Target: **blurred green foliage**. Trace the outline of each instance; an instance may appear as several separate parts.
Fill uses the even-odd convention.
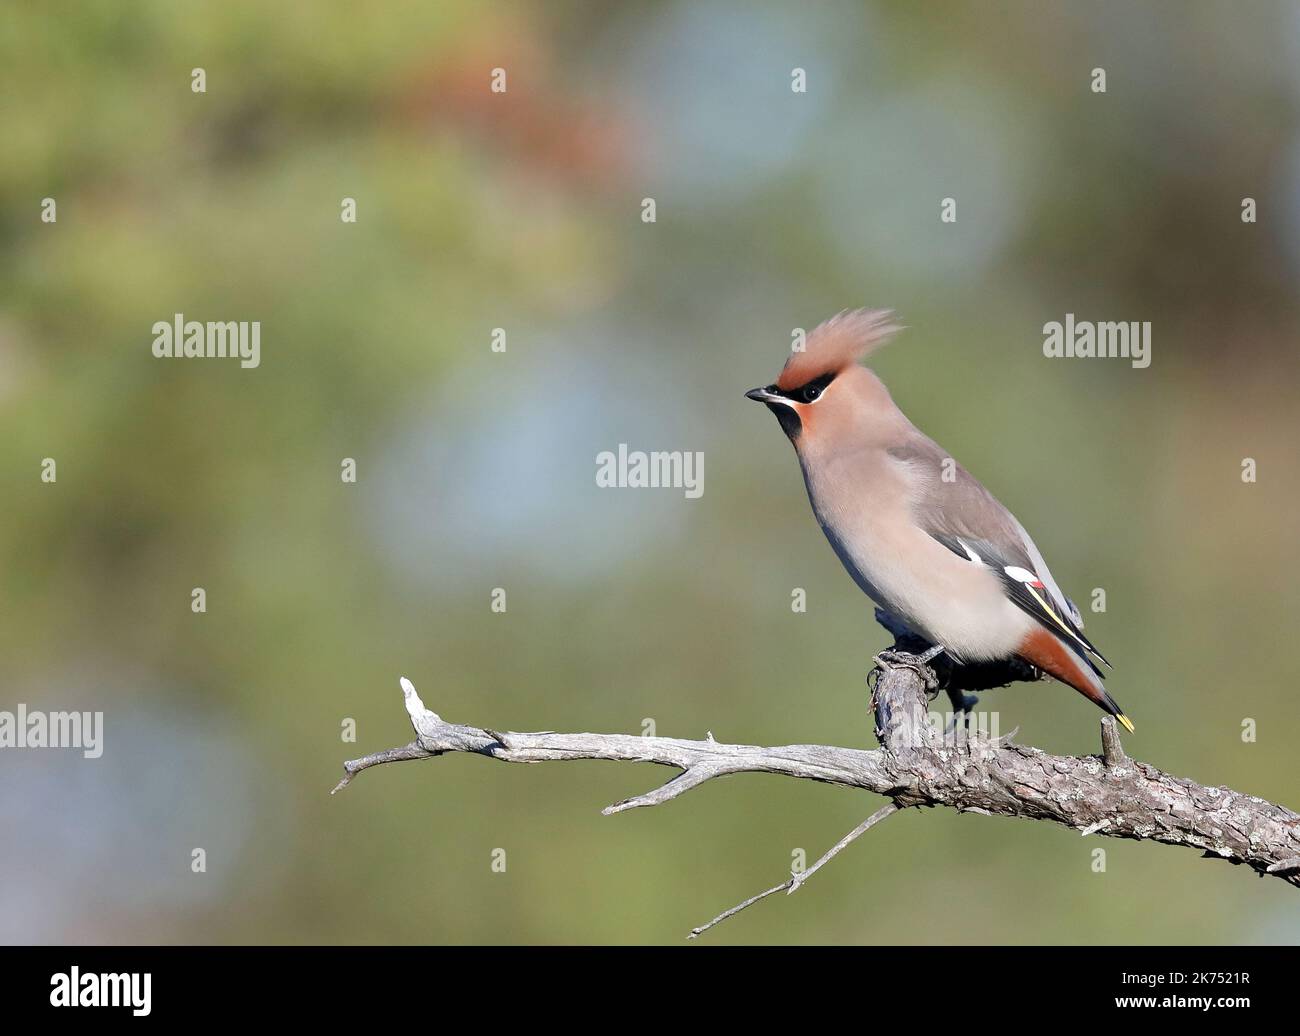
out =
[[[502,728],[632,731],[766,743],[870,743],[863,676],[886,636],[820,536],[776,423],[740,395],[776,372],[793,329],[851,305],[894,305],[910,328],[876,365],[905,410],[1018,512],[1072,596],[1108,593],[1088,632],[1118,665],[1110,686],[1138,725],[1130,753],[1172,771],[1297,805],[1296,619],[1297,265],[1300,260],[1300,21],[1291,5],[1209,3],[860,5],[171,3],[10,4],[0,25],[0,483],[3,487],[0,706],[104,709],[107,751],[97,762],[57,752],[0,754],[0,811],[11,834],[0,852],[0,936],[11,941],[315,942],[667,942],[784,874],[797,847],[815,857],[880,803],[870,796],[754,775],[714,782],[665,807],[602,819],[598,808],[666,777],[651,768],[576,763],[523,769],[459,757],[374,771],[331,799],[341,759],[408,740],[398,675],[447,718]],[[1041,824],[933,813],[894,817],[825,870],[796,899],[760,905],[708,936],[712,942],[1294,942],[1300,918],[1291,890],[1169,848],[1089,839]],[[1096,752],[1098,714],[1069,689],[1046,683],[987,694],[1004,730],[1051,751]],[[1063,314],[1153,322],[1153,366],[1044,360],[1040,327]],[[618,446],[705,451],[706,494],[594,492],[594,454]],[[262,321],[262,366],[152,358],[150,325],[172,317]],[[491,68],[508,69],[507,94],[488,92]],[[943,196],[958,198],[957,224],[938,221]],[[208,849],[208,873],[190,874],[192,847]],[[357,458],[359,482],[340,482],[341,458]],[[1258,460],[1259,483],[1241,483],[1241,458]],[[790,93],[793,67],[808,70],[808,94]],[[1244,196],[1258,199],[1259,223],[1240,222]],[[790,612],[794,586],[808,589],[808,614]],[[1087,89],[1096,66],[1109,71],[1105,96]],[[656,197],[658,222],[640,222],[641,198]],[[39,481],[43,457],[58,460],[58,483]],[[190,612],[192,587],[208,591],[208,613]],[[489,611],[492,588],[507,588],[508,612]],[[357,223],[340,222],[342,198],[357,199]],[[44,197],[57,199],[58,223],[40,222]],[[507,352],[489,350],[492,328],[507,328]],[[191,68],[206,69],[207,93],[191,92]]]

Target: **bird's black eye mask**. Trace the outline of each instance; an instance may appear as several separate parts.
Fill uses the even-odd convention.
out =
[[[794,389],[782,390],[775,384],[768,386],[766,391],[796,403],[807,404],[815,403],[835,377],[837,372],[828,372]],[[802,422],[794,408],[777,403],[768,402],[768,407],[776,415],[783,430],[792,439],[802,432]]]
[[[775,383],[766,390],[795,402],[807,404],[815,402],[835,378],[837,372],[828,372],[796,388],[789,390],[781,390]]]

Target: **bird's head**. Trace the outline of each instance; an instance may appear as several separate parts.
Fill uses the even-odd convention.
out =
[[[889,400],[883,386],[873,374],[858,365],[860,360],[886,343],[899,329],[890,310],[845,310],[819,325],[807,335],[802,349],[793,350],[775,383],[748,391],[746,397],[764,403],[777,417],[783,429],[797,448],[811,439],[827,438],[848,429],[868,414],[878,397]]]

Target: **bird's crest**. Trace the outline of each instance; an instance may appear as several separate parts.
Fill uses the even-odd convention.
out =
[[[829,373],[837,373],[856,363],[886,343],[902,327],[894,322],[894,313],[889,310],[854,309],[842,311],[819,325],[808,334],[803,350],[792,352],[776,383],[781,390],[790,390],[806,384],[816,378]]]

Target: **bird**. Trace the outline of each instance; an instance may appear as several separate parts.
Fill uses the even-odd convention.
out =
[[[1020,659],[1072,687],[1132,731],[1134,725],[1104,687],[1101,665],[1112,666],[1084,634],[1081,612],[1061,590],[1026,528],[990,491],[904,415],[879,377],[861,362],[902,330],[889,309],[844,309],[815,328],[791,352],[775,383],[746,392],[747,398],[766,404],[795,448],[814,515],[843,566],[864,593],[933,647],[926,657],[942,651],[957,665]]]

